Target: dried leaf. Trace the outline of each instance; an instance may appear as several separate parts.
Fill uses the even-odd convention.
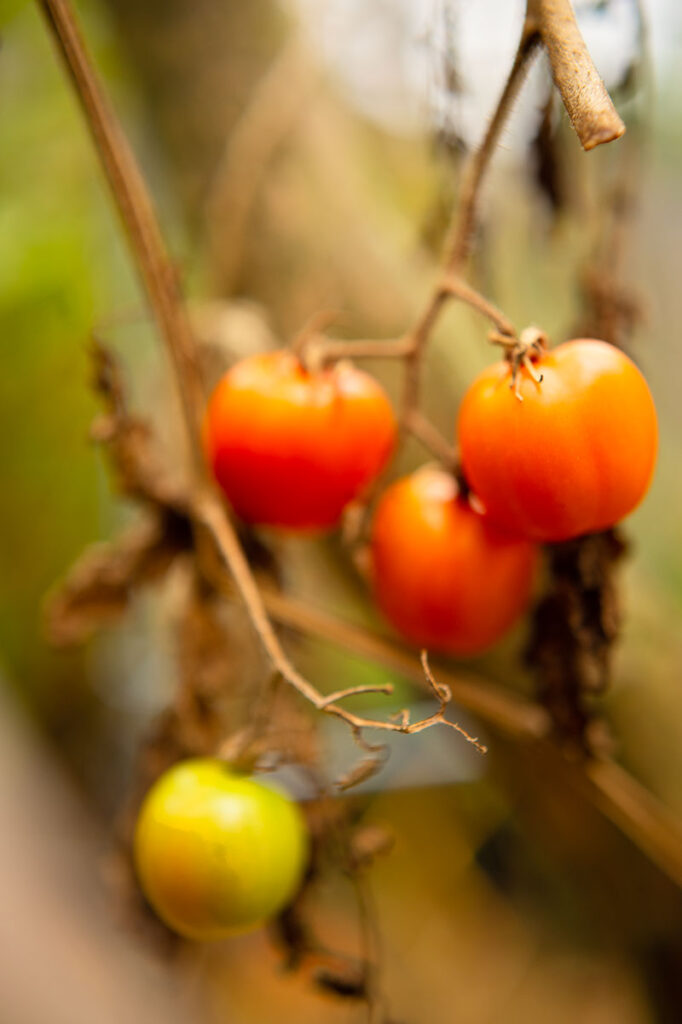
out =
[[[322,967],[313,972],[313,981],[320,988],[340,997],[352,999],[366,999],[368,995],[367,988],[367,973],[365,965],[360,963],[349,963],[332,968]]]
[[[561,739],[587,750],[590,733],[589,727],[592,717],[588,695],[603,692],[609,681],[611,649],[619,628],[620,612],[613,577],[614,566],[626,550],[625,542],[612,530],[549,547],[551,577],[548,592],[535,609],[531,639],[526,654],[526,662],[535,668],[539,679],[539,696],[552,715],[556,730]]]
[[[350,837],[350,854],[355,867],[368,867],[377,857],[387,854],[393,848],[395,841],[395,835],[388,827],[378,824],[368,824],[356,829]]]
[[[184,595],[177,625],[178,658],[180,670],[185,686],[205,699],[213,701],[234,693],[236,684],[241,674],[239,652],[243,645],[243,640],[237,633],[235,625],[225,613],[225,602],[198,578],[192,565],[189,585]]]
[[[272,924],[271,929],[275,941],[282,945],[286,951],[286,957],[284,965],[285,970],[295,970],[299,968],[310,951],[316,947],[316,942],[299,906],[299,900],[285,909]]]
[[[627,349],[635,329],[644,319],[643,305],[640,297],[631,284],[623,285],[608,271],[591,266],[584,274],[581,283],[585,313],[571,333],[576,337],[592,337],[602,339],[621,348]]]
[[[189,540],[188,525],[178,517],[170,515],[154,515],[133,526],[112,542],[89,547],[71,570],[65,581],[49,601],[46,610],[46,631],[51,643],[61,646],[82,642],[98,628],[115,620],[124,612],[136,587],[153,581],[163,574],[178,553],[185,548]]]
[[[385,756],[367,757],[360,760],[345,774],[335,781],[335,785],[338,790],[345,791],[363,782],[372,777],[380,771],[385,762]]]
[[[541,194],[545,196],[554,215],[558,215],[566,207],[568,196],[564,171],[566,163],[560,151],[561,137],[554,122],[553,109],[554,92],[552,91],[543,113],[537,133],[532,141],[531,146],[536,183]]]
[[[308,708],[298,700],[289,687],[278,686],[275,690],[271,702],[267,707],[267,725],[265,737],[268,748],[279,753],[280,761],[311,768],[315,772],[319,767],[321,760],[318,731],[314,717],[310,713]]]
[[[129,414],[121,370],[112,352],[95,338],[92,349],[96,389],[106,405],[106,413],[95,420],[90,434],[94,440],[107,446],[116,472],[117,483],[125,494],[132,498],[157,505],[166,506],[181,514],[186,509],[186,499],[179,481],[173,479],[160,464],[154,445],[152,431],[145,421]]]

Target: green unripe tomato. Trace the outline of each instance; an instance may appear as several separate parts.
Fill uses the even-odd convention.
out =
[[[135,863],[142,890],[161,919],[176,932],[195,940],[216,940],[257,926],[280,911],[297,892],[308,857],[308,832],[297,804],[281,793],[231,769],[226,763],[213,759],[197,759],[179,763],[159,778],[147,795],[139,813],[134,840]]]

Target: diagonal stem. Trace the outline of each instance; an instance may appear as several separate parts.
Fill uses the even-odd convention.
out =
[[[196,473],[200,476],[202,462],[199,429],[200,417],[204,402],[195,343],[185,312],[176,271],[166,251],[150,195],[127,140],[97,77],[67,0],[37,0],[56,41],[82,107],[128,238],[156,323],[173,360]]]
[[[446,271],[455,277],[461,273],[471,251],[477,219],[482,183],[513,105],[524,81],[532,60],[538,51],[540,43],[540,35],[533,25],[525,22],[513,64],[502,93],[482,141],[469,160],[462,181],[458,213],[451,228],[450,239],[446,247]]]

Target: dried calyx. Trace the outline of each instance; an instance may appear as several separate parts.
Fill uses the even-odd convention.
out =
[[[519,337],[506,335],[498,332],[490,332],[489,339],[493,344],[499,345],[504,349],[505,357],[511,368],[510,388],[514,390],[515,397],[520,401],[524,401],[519,389],[520,371],[521,367],[525,368],[531,378],[539,386],[543,379],[542,373],[538,371],[534,364],[546,351],[548,346],[547,335],[539,328],[531,326],[521,331]]]

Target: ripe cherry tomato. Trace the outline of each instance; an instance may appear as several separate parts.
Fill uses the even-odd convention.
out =
[[[328,528],[337,522],[344,508],[379,473],[389,457],[395,441],[396,425],[390,402],[379,384],[371,376],[345,363],[313,374],[305,370],[293,353],[283,350],[249,357],[235,365],[218,384],[209,403],[204,433],[207,456],[216,478],[238,516],[247,522],[300,529]]]
[[[298,806],[283,794],[231,770],[225,763],[212,759],[197,759],[178,763],[157,780],[144,801],[137,822],[134,844],[135,861],[140,885],[153,908],[168,926],[185,937],[200,940],[218,939],[256,926],[278,912],[296,894],[306,864],[308,845],[307,831]]]
[[[454,479],[444,471],[427,466],[393,484],[385,491],[377,507],[372,526],[371,557],[373,589],[379,607],[398,630],[417,645],[460,655],[474,654],[495,643],[523,612],[529,600],[537,555],[534,545],[499,532],[467,499],[459,497]]]
[[[537,541],[559,541],[604,529],[624,518],[644,497],[652,476],[657,450],[657,420],[653,400],[644,377],[630,359],[614,346],[598,340],[572,340],[542,354],[535,365],[544,380],[536,384],[522,366],[520,370],[520,402],[510,388],[510,366],[503,361],[488,368],[473,382],[460,407],[458,430],[464,473],[492,520],[507,530]]]

